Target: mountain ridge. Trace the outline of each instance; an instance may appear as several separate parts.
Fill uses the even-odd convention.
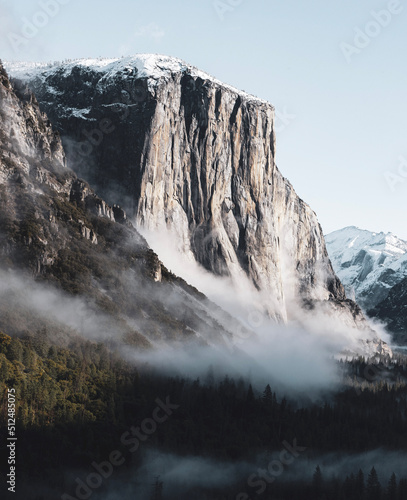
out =
[[[390,290],[402,280],[407,274],[407,242],[390,233],[376,233],[350,226],[331,233],[325,236],[328,250],[334,269],[344,285],[348,295],[353,296],[363,309],[368,310],[372,309],[378,304],[385,299]]]
[[[255,101],[199,76],[170,71],[167,78],[159,77],[153,93],[149,89],[148,78],[129,77],[131,67],[111,80],[104,78],[104,74],[70,64],[67,76],[64,68],[53,67],[50,79],[12,80],[15,87],[27,84],[36,95],[41,109],[60,133],[69,166],[90,183],[79,181],[78,193],[70,195],[75,205],[87,209],[86,196],[95,189],[105,205],[102,215],[119,200],[139,228],[170,230],[172,241],[183,246],[183,255],[191,257],[215,275],[232,277],[245,291],[245,302],[240,305],[239,317],[261,310],[278,321],[288,321],[314,333],[337,332],[337,341],[351,346],[351,351],[370,355],[392,353],[366,320],[357,304],[346,298],[342,284],[334,273],[326,250],[322,231],[315,214],[296,194],[292,186],[282,175],[274,162],[275,140],[273,107],[267,103]],[[233,346],[235,331],[247,338],[254,334],[234,318],[236,304],[229,315],[209,302],[197,304],[190,286],[193,297],[186,301],[183,280],[177,282],[169,304],[161,298],[154,302],[154,317],[162,318],[163,309],[173,329],[171,339],[194,335],[206,342],[223,342]],[[152,251],[146,262],[155,262],[152,277],[159,282],[174,279]],[[138,322],[147,327],[142,307],[147,307],[148,297],[138,293],[137,300]],[[118,292],[119,303],[132,310],[129,300],[110,283],[105,301]],[[90,223],[84,233],[91,243],[91,248],[98,248],[99,236]],[[153,321],[151,327],[158,339],[166,339],[165,324],[157,325]],[[171,309],[178,299],[189,304],[181,317]],[[83,151],[78,161],[78,147],[83,148],[84,135],[89,150]],[[121,223],[130,224],[122,210],[118,208]],[[118,239],[112,236],[110,242],[120,248]],[[66,265],[66,255],[60,262]],[[129,286],[127,278],[122,288]]]
[[[390,290],[386,298],[377,304],[374,308],[370,309],[367,313],[370,317],[378,320],[382,322],[386,325],[386,329],[392,333],[395,341],[401,345],[405,346],[407,342],[407,277],[405,277],[393,287]]]
[[[120,199],[137,224],[151,230],[170,230],[177,238],[181,251],[216,275],[228,275],[237,280],[247,277],[253,286],[264,294],[264,306],[274,317],[286,320],[290,314],[289,303],[293,301],[346,301],[345,293],[330,264],[321,229],[315,214],[297,195],[275,164],[275,146],[274,109],[271,104],[224,84],[177,59],[146,55],[114,60],[75,62],[54,66],[19,70],[10,66],[11,72],[26,82],[35,93],[41,105],[62,135],[68,158],[75,170],[108,200]],[[101,133],[100,124],[107,119],[112,124],[110,133]],[[79,149],[89,149],[89,155],[81,155]],[[120,119],[116,110],[121,109]]]
[[[237,94],[242,95],[251,100],[261,102],[275,108],[267,100],[260,98],[221,81],[208,73],[184,61],[180,58],[158,54],[136,54],[131,56],[116,58],[82,58],[69,60],[65,62],[61,62],[57,61],[53,62],[35,63],[4,61],[3,64],[15,77],[23,80],[27,78],[31,79],[34,74],[38,77],[45,73],[52,74],[53,68],[58,69],[64,64],[68,70],[77,66],[81,66],[95,70],[102,73],[108,71],[110,77],[126,69],[134,69],[134,65],[138,72],[138,78],[144,78],[157,80],[163,77],[168,77],[173,72],[179,72],[188,73],[197,77],[214,82],[218,85],[230,90]]]
[[[32,293],[41,295],[41,283],[48,294],[46,304],[51,296],[60,297],[60,302],[72,303],[72,297],[78,297],[79,312],[74,312],[68,322],[74,324],[77,334],[83,334],[81,325],[91,314],[97,319],[91,333],[98,338],[109,333],[109,342],[120,344],[124,342],[142,349],[172,341],[197,339],[204,343],[224,343],[233,339],[231,329],[238,329],[238,323],[194,288],[168,271],[127,218],[126,213],[117,205],[110,206],[91,189],[89,185],[66,166],[65,155],[58,132],[54,131],[46,115],[41,112],[34,96],[28,88],[16,81],[10,82],[0,63],[0,242],[2,294],[0,328],[18,335],[39,325],[43,328],[49,327],[49,321],[44,318],[44,306],[32,300]],[[58,326],[62,331],[67,332],[65,320]],[[180,312],[177,306],[181,301],[184,309]]]

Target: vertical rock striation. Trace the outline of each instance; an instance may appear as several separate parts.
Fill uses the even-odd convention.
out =
[[[179,60],[158,56],[138,56],[116,60],[80,61],[54,66],[21,67],[9,66],[11,74],[26,81],[36,94],[40,104],[62,135],[69,163],[110,203],[120,202],[139,224],[150,230],[167,229],[174,233],[181,250],[191,256],[205,268],[219,276],[247,277],[257,290],[261,291],[270,314],[286,319],[289,300],[346,302],[344,289],[333,271],[325,246],[323,235],[315,214],[297,195],[289,182],[282,176],[275,163],[274,108],[266,102],[227,86]]]

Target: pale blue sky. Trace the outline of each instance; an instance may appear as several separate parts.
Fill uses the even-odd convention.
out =
[[[179,57],[224,81],[270,101],[278,111],[277,163],[281,171],[292,183],[298,193],[316,211],[325,233],[351,224],[375,231],[391,231],[407,240],[406,208],[407,192],[407,80],[406,45],[407,0],[342,0],[338,2],[323,0],[228,0],[215,2],[211,0],[179,0],[147,2],[94,0],[59,0],[58,13],[46,21],[40,1],[18,0],[0,0],[0,58],[7,60],[59,60],[68,58],[129,55],[135,53],[159,53]],[[358,41],[367,45],[347,61],[340,46],[343,42],[354,45],[355,28],[369,31],[371,37]],[[45,23],[30,40],[13,47],[9,35],[21,35],[25,20]],[[381,27],[371,13],[384,9],[393,13],[383,15]],[[392,189],[385,176],[396,175]],[[223,17],[216,12],[215,4],[224,9]],[[406,166],[397,173],[404,157]]]

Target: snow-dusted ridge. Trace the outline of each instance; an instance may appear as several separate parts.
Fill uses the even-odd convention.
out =
[[[384,299],[390,289],[407,276],[407,242],[390,233],[377,233],[364,230],[352,226],[336,231],[325,236],[328,252],[334,269],[344,286],[349,296],[354,299],[364,308],[368,310],[375,306],[378,302]]]
[[[228,274],[245,289],[242,308],[262,307],[267,314],[281,321],[296,321],[312,332],[319,322],[322,336],[332,331],[345,340],[370,339],[375,353],[379,347],[379,340],[356,306],[346,299],[342,285],[335,276],[328,258],[321,229],[315,214],[298,196],[275,165],[275,117],[270,104],[224,84],[178,59],[161,56],[141,55],[117,59],[90,59],[51,64],[19,63],[7,65],[10,75],[24,79],[37,98],[39,105],[65,141],[68,161],[107,201],[123,203],[138,225],[152,231],[168,230],[181,253],[217,276]],[[107,133],[103,123],[110,120],[112,126]]]
[[[53,73],[63,70],[65,74],[71,73],[73,68],[80,66],[95,72],[101,73],[103,78],[111,79],[117,75],[127,73],[134,77],[133,72],[137,70],[137,78],[149,78],[149,87],[153,89],[160,79],[169,77],[174,73],[187,73],[194,77],[213,82],[247,99],[272,106],[268,101],[264,100],[224,83],[178,58],[154,54],[137,54],[137,55],[118,58],[81,59],[50,63],[42,62],[4,62],[5,68],[12,77],[24,80],[31,80],[35,78],[45,79]]]

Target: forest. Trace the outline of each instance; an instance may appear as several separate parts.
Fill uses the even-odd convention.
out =
[[[407,451],[407,361],[405,357],[384,358],[373,365],[364,359],[336,362],[344,380],[341,391],[323,393],[317,401],[305,397],[301,400],[280,394],[271,383],[262,389],[251,386],[250,380],[226,378],[218,380],[210,367],[202,380],[161,375],[155,367],[129,365],[119,353],[103,344],[72,337],[67,347],[61,347],[52,342],[50,333],[45,330],[19,338],[0,333],[1,442],[5,444],[7,420],[7,389],[11,387],[16,390],[17,452],[20,490],[26,500],[43,500],[59,498],[65,493],[74,498],[75,484],[66,472],[71,469],[89,471],[91,462],[103,462],[113,450],[118,449],[127,462],[117,477],[142,467],[144,454],[132,452],[120,438],[124,433],[153,414],[158,400],[175,402],[177,409],[144,440],[143,448],[183,456],[201,456],[219,463],[254,463],[253,471],[266,469],[272,457],[282,449],[282,443],[298,443],[310,463],[331,452],[344,455],[361,454],[378,449],[394,452]],[[407,498],[407,475],[393,474],[379,478],[376,469],[380,464],[373,464],[366,470],[356,469],[343,477],[325,473],[322,463],[287,481],[283,473],[272,482],[248,480],[248,476],[238,477],[228,486],[188,489],[173,496],[165,481],[155,480],[151,486],[151,498],[240,499],[345,499],[386,500]],[[109,481],[91,496],[102,499]],[[2,449],[1,460],[5,462],[6,454]],[[6,464],[2,462],[1,470],[6,471]]]

